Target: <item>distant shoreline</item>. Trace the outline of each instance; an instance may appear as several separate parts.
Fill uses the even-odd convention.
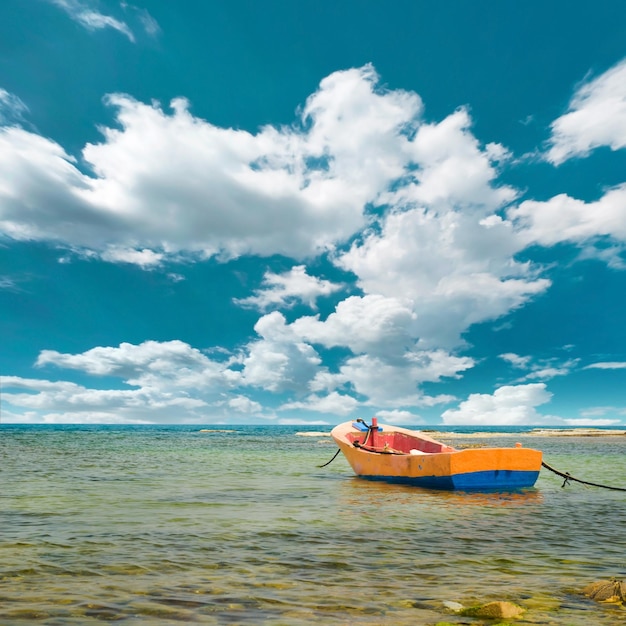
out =
[[[540,428],[536,428],[525,432],[492,432],[480,431],[468,433],[455,432],[451,431],[439,431],[435,429],[422,429],[417,432],[423,432],[436,439],[442,438],[490,438],[513,437],[605,437],[626,436],[626,430],[587,428],[570,428],[562,429]],[[295,433],[296,436],[311,437],[329,437],[331,432],[319,431],[305,431]]]
[[[427,431],[430,436],[445,438],[477,438],[487,437],[491,438],[504,436],[519,437],[601,437],[626,436],[626,430],[615,430],[588,428],[559,429],[541,428],[523,432],[479,432],[467,433],[432,431]]]

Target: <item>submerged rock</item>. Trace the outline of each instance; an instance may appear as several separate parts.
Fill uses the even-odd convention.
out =
[[[526,611],[523,608],[510,602],[502,601],[495,601],[481,605],[468,608],[461,611],[461,615],[472,617],[477,617],[495,619],[514,619],[521,616]]]
[[[464,608],[463,605],[457,602],[451,601],[445,600],[447,601],[443,601],[443,606],[447,609],[455,612],[459,612],[460,611]]]
[[[599,602],[620,603],[626,602],[626,583],[620,580],[613,578],[613,579],[595,582],[587,586],[583,589],[583,594],[592,599]]]

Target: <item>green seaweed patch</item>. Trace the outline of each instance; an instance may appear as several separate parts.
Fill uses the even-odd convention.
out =
[[[553,612],[558,611],[561,607],[561,601],[557,598],[553,596],[545,594],[539,594],[524,598],[524,605],[527,610],[547,612]]]

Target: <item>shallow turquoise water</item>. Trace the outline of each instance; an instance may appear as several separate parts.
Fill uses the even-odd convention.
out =
[[[509,599],[529,609],[520,623],[605,626],[626,622],[626,610],[590,602],[578,593],[586,584],[602,578],[626,577],[626,493],[573,485],[561,489],[562,480],[543,469],[535,489],[518,494],[480,494],[435,492],[356,479],[341,456],[325,469],[316,466],[329,460],[336,448],[329,438],[296,436],[296,428],[235,427],[236,433],[201,433],[197,427],[128,428],[118,427],[1,427],[0,432],[1,489],[0,502],[0,624],[94,624],[110,621],[125,624],[391,624],[481,623],[451,614],[443,602],[473,603]],[[523,438],[524,445],[543,449],[545,461],[582,479],[626,487],[626,437]],[[503,435],[488,440],[489,445],[512,444],[521,437]],[[474,445],[481,440],[454,439],[453,446]]]

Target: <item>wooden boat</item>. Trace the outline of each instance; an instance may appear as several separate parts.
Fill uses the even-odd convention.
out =
[[[426,488],[452,490],[507,491],[531,487],[535,484],[542,466],[542,452],[525,448],[519,443],[510,448],[477,448],[460,450],[439,442],[420,432],[378,423],[374,417],[370,426],[362,420],[343,423],[332,429],[331,435],[358,476],[369,479],[408,484]]]

